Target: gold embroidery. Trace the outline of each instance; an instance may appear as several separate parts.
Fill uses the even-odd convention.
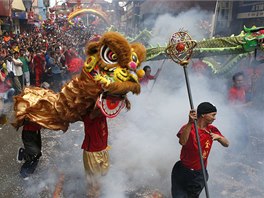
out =
[[[209,140],[207,140],[205,144],[206,146],[205,147],[206,149],[210,148],[210,144],[211,145]]]
[[[202,156],[204,160],[205,159],[206,159],[208,155],[208,151],[204,151]]]

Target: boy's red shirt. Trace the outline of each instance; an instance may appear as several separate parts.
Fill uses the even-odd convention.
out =
[[[233,103],[237,103],[237,102],[241,103],[245,103],[246,101],[246,92],[245,88],[242,88],[238,89],[234,87],[231,87],[229,91],[228,100]]]

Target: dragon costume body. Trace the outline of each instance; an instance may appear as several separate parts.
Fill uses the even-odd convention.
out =
[[[97,41],[92,41],[88,43],[86,48],[87,58],[85,62],[81,73],[63,86],[60,92],[56,93],[51,90],[37,87],[29,87],[24,89],[23,93],[15,97],[14,105],[15,119],[12,124],[16,127],[22,126],[25,120],[37,123],[43,127],[53,130],[61,130],[66,131],[71,123],[81,120],[82,116],[93,110],[96,103],[107,117],[115,117],[124,106],[129,110],[130,104],[125,95],[129,92],[136,94],[140,94],[140,85],[138,80],[144,73],[139,68],[141,63],[145,60],[146,54],[146,48],[140,43],[130,43],[120,34],[116,32],[107,32]]]
[[[256,27],[248,28],[244,27],[244,30],[240,34],[236,36],[224,37],[205,39],[201,41],[196,41],[197,45],[193,49],[192,58],[197,58],[202,59],[202,61],[210,67],[215,74],[219,74],[227,72],[235,66],[235,64],[243,58],[253,53],[258,49],[263,50],[264,44],[263,46],[264,40],[264,27]],[[157,47],[150,46],[147,50],[147,60],[159,60],[168,58],[166,55],[167,46],[162,46],[158,45]],[[225,62],[220,64],[212,57],[215,56],[225,56],[229,56],[225,60]]]

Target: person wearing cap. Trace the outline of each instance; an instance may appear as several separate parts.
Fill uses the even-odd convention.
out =
[[[207,165],[207,161],[212,145],[214,141],[218,141],[222,146],[227,147],[229,146],[229,142],[213,124],[212,124],[216,118],[217,110],[215,106],[208,102],[204,102],[199,104],[196,111],[192,109],[189,113],[189,120],[187,124],[183,125],[177,135],[179,142],[182,146],[180,157],[180,161],[176,162],[173,168],[171,176],[172,187],[171,188],[172,198],[198,198],[205,185],[204,182],[202,167],[200,162],[200,158],[196,136],[194,121],[197,118],[197,124],[198,132],[200,139],[203,160],[205,168],[206,169]],[[208,174],[207,169],[206,172],[206,180],[208,180]]]

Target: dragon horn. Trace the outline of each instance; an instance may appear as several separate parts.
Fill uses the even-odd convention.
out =
[[[249,32],[250,32],[252,28],[247,28],[244,24],[243,30],[244,28],[244,31],[248,33]]]
[[[250,28],[247,28],[244,24],[244,31],[247,33],[252,32],[256,32],[260,30],[264,30],[264,27],[258,27],[254,26]]]

